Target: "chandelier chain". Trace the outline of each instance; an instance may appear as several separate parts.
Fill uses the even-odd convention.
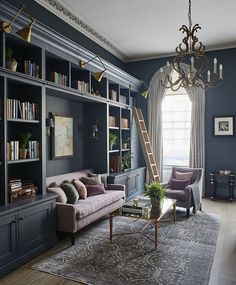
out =
[[[191,31],[192,24],[191,11],[191,0],[189,0],[189,10],[188,14],[189,22],[189,27]]]

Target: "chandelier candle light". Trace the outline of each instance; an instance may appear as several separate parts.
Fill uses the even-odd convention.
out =
[[[165,88],[170,88],[175,91],[182,87],[186,88],[191,86],[196,87],[201,87],[205,89],[209,87],[216,87],[220,84],[218,83],[223,80],[223,66],[221,63],[219,66],[219,75],[217,75],[217,59],[215,58],[213,62],[213,76],[211,73],[209,69],[208,70],[209,61],[204,52],[206,47],[202,43],[198,41],[196,34],[201,28],[199,24],[195,24],[192,28],[191,9],[191,0],[189,0],[189,13],[188,11],[189,27],[183,25],[180,29],[181,33],[185,33],[185,37],[183,38],[181,43],[176,48],[176,55],[172,63],[173,68],[178,74],[178,79],[173,83],[171,75],[167,76],[167,80],[164,80],[163,75],[163,68],[160,69],[161,77],[161,83]],[[190,66],[189,70],[187,73],[181,65],[182,63]],[[203,75],[207,70],[206,80]],[[167,66],[171,65],[167,61]]]

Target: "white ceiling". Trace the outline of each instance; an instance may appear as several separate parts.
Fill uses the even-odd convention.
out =
[[[120,56],[127,61],[129,61],[166,56],[174,53],[176,46],[182,41],[182,35],[178,29],[184,24],[188,25],[188,0],[87,0],[60,0],[61,3],[112,44],[119,49]],[[192,16],[193,24],[199,23],[202,28],[198,33],[198,37],[201,42],[205,44],[208,50],[232,47],[236,46],[236,21],[235,17],[236,5],[236,0],[192,0]]]

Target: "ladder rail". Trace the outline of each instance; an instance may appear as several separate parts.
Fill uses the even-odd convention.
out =
[[[160,181],[158,168],[154,157],[153,151],[150,140],[147,130],[143,115],[141,109],[137,109],[136,107],[133,107],[133,112],[138,131],[138,134],[143,152],[148,171],[151,181],[159,182]]]

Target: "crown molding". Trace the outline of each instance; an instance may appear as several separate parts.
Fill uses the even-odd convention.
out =
[[[78,65],[80,60],[88,61],[90,59],[95,56],[95,54],[57,32],[37,20],[33,26],[31,43],[36,45],[46,50],[53,48],[54,50],[58,52],[58,56],[62,56],[69,59],[67,60],[73,62]],[[140,81],[131,75],[107,61],[103,59],[102,60],[106,68],[106,77],[124,86],[131,86],[131,90],[138,91],[141,85]],[[0,21],[11,21],[18,9],[5,1],[1,0],[0,3]],[[29,19],[27,15],[22,12],[17,18],[12,28],[12,35],[17,30],[18,30],[29,23]],[[103,68],[102,64],[98,61],[92,61],[88,66],[90,71],[95,71],[96,69]]]
[[[114,45],[106,38],[105,37],[90,26],[83,20],[73,13],[73,11],[57,0],[35,0],[35,3],[36,2],[63,20],[68,24],[82,33],[107,50],[114,55],[120,59],[126,62],[127,56],[127,54],[126,54]]]

